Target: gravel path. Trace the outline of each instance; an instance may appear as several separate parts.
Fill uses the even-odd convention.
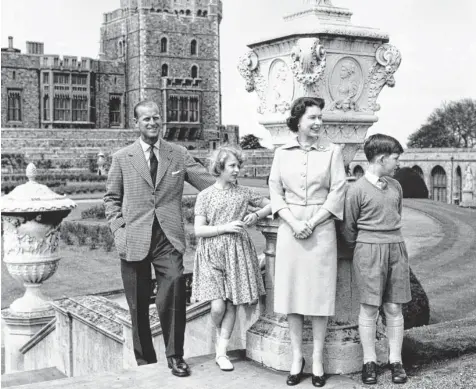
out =
[[[476,315],[476,259],[476,209],[462,208],[429,200],[406,199],[403,206],[415,209],[435,219],[441,224],[443,235],[442,239],[435,246],[426,248],[411,259],[411,265],[413,270],[422,284],[430,300],[431,316],[430,323],[448,321]],[[424,229],[420,232],[423,236],[428,235],[428,231]]]
[[[455,359],[437,362],[421,367],[417,367],[407,372],[409,377],[407,383],[403,385],[396,385],[391,382],[391,374],[389,369],[385,369],[379,373],[377,385],[363,385],[360,387],[379,389],[395,388],[408,389],[454,389],[458,388],[467,389],[472,389],[476,388],[476,355],[472,354]],[[360,375],[353,375],[352,379],[357,382],[361,383]]]

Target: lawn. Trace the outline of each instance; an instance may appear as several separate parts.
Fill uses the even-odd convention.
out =
[[[403,231],[407,244],[412,268],[422,284],[430,300],[432,323],[463,318],[476,314],[474,303],[476,299],[476,243],[474,237],[476,233],[476,211],[444,205],[429,201],[405,200]],[[60,247],[62,259],[56,274],[43,285],[44,294],[54,299],[69,296],[96,293],[122,289],[118,259],[115,252],[105,252],[102,248],[91,250],[87,247],[66,246],[63,242]],[[10,276],[2,261],[2,308],[7,307],[16,298],[20,297],[25,289]],[[255,244],[258,253],[263,253],[266,241],[260,232],[253,228],[249,232]],[[81,202],[67,219],[78,219],[82,210],[91,207],[91,202]],[[188,249],[183,259],[186,271],[192,271],[194,251]]]
[[[122,289],[119,261],[115,251],[106,252],[101,248],[90,250],[89,247],[69,246],[61,242],[60,247],[61,260],[57,271],[54,276],[44,283],[42,290],[46,296],[56,299],[78,295],[85,295]],[[2,260],[1,277],[2,309],[8,307],[13,301],[24,293],[24,287],[11,277]],[[263,252],[265,245],[265,240],[262,234],[253,227],[248,230],[258,252]],[[184,258],[185,271],[192,271],[193,267],[194,251],[187,249]],[[72,217],[80,216],[80,210],[88,208],[92,205],[83,203],[78,206],[79,210]]]

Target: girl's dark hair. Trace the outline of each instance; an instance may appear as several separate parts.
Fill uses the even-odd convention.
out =
[[[325,102],[322,98],[314,97],[302,97],[297,99],[292,103],[290,116],[288,117],[286,122],[288,127],[293,132],[298,132],[298,127],[299,121],[306,111],[307,107],[318,106],[321,110],[325,107]]]
[[[364,143],[364,152],[368,161],[372,162],[376,156],[383,154],[386,155],[397,154],[401,154],[404,152],[403,148],[397,139],[387,135],[381,134],[374,134],[366,139]]]

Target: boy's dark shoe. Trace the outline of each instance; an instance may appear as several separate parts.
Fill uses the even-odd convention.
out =
[[[375,362],[368,362],[363,365],[362,372],[362,380],[364,384],[368,384],[369,385],[378,383],[377,382],[377,367]]]
[[[391,362],[390,367],[392,374],[392,382],[396,384],[402,384],[406,382],[407,380],[407,376],[405,371],[401,362],[395,362],[397,363],[392,363]]]

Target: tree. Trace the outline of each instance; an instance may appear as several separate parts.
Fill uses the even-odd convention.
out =
[[[261,149],[265,148],[260,144],[260,138],[259,138],[252,134],[249,134],[242,137],[240,143],[240,147],[243,149]]]
[[[427,120],[427,123],[423,125],[414,133],[410,135],[408,143],[408,148],[449,147],[469,148],[476,147],[476,100],[468,98],[457,101],[442,104],[442,106],[434,110]]]

